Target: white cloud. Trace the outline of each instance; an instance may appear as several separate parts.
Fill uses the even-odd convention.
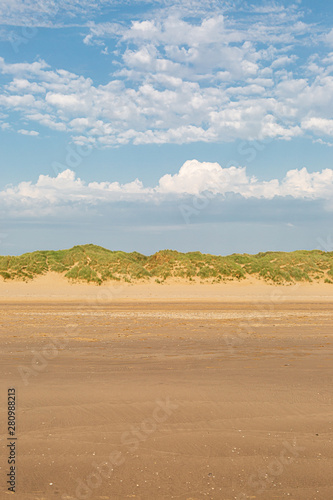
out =
[[[30,63],[21,63],[5,64],[4,58],[0,57],[0,69],[3,74],[10,74],[15,75],[26,74],[29,76],[34,75],[41,75],[41,72],[49,67],[45,61],[41,61]]]
[[[161,203],[169,200],[173,202],[189,196],[200,196],[207,192],[211,193],[210,197],[234,194],[246,199],[262,199],[270,200],[276,197],[288,197],[301,200],[331,200],[333,193],[333,170],[329,169],[310,173],[306,168],[290,170],[282,181],[275,179],[268,181],[260,181],[253,177],[249,177],[245,167],[233,167],[223,168],[218,163],[200,162],[196,160],[191,160],[184,163],[177,174],[172,175],[168,174],[163,176],[155,187],[151,188],[145,187],[141,181],[136,179],[132,182],[122,184],[116,181],[94,182],[87,183],[77,177],[73,171],[68,169],[53,177],[46,175],[40,175],[36,183],[28,182],[22,182],[15,186],[10,186],[0,192],[0,209],[5,210],[8,215],[25,215],[37,217],[41,215],[41,209],[44,215],[55,215],[66,208],[73,209],[77,207],[86,210],[98,209],[100,205],[113,204],[121,201],[149,203]]]
[[[39,132],[32,130],[31,130],[22,129],[18,130],[18,134],[19,133],[23,135],[34,136],[38,136],[39,134]]]
[[[28,111],[25,115],[27,119],[38,122],[40,124],[48,128],[59,131],[65,131],[66,127],[65,123],[61,122],[56,122],[56,117],[53,117],[46,113],[45,114],[36,112],[37,113],[32,113]]]
[[[182,143],[194,141],[229,141],[239,138],[248,140],[268,137],[286,139],[302,134],[302,130],[321,135],[330,135],[329,118],[333,112],[333,104],[330,98],[333,90],[333,76],[318,75],[312,83],[305,78],[297,79],[290,76],[274,86],[271,79],[259,74],[254,78],[248,75],[241,85],[234,85],[232,80],[226,85],[205,86],[196,81],[185,80],[184,75],[176,76],[167,68],[164,73],[162,61],[159,71],[133,89],[120,79],[111,80],[108,84],[95,86],[92,80],[63,70],[52,71],[43,61],[30,64],[8,64],[0,59],[0,69],[7,74],[13,74],[13,80],[7,84],[0,98],[0,106],[6,111],[18,111],[25,120],[34,121],[53,130],[66,131],[74,136],[80,135],[100,146],[107,146],[132,142],[136,144],[177,142]],[[148,47],[146,52],[140,55],[140,64],[151,64],[151,54]]]
[[[324,35],[324,39],[326,43],[332,46],[333,46],[333,29],[331,29],[328,33]]]
[[[66,26],[86,25],[86,18],[91,19],[95,16],[97,16],[106,8],[112,7],[115,13],[117,8],[121,9],[132,6],[136,4],[141,4],[144,8],[148,6],[162,9],[164,8],[170,11],[174,9],[178,12],[186,13],[199,14],[209,10],[216,10],[221,8],[219,0],[79,0],[9,0],[11,1],[2,0],[0,3],[0,24],[10,26],[22,26],[32,28],[44,27],[59,28]]]
[[[12,0],[9,2],[2,0],[0,3],[0,20],[2,25],[38,27],[51,26],[58,20],[63,25],[67,16],[67,25],[76,18],[80,16],[84,16],[89,12],[98,12],[100,8],[106,5],[115,5],[120,3],[124,0],[82,0],[78,1],[68,0]]]
[[[302,122],[302,126],[305,130],[309,130],[317,133],[332,136],[333,136],[333,120],[331,119],[322,118],[318,117],[314,117],[306,119]]]
[[[333,147],[333,143],[325,141],[324,141],[321,139],[317,139],[312,142],[317,143],[328,146],[329,147]]]
[[[296,54],[298,45],[304,48],[310,29],[316,37],[316,28],[301,21],[302,11],[296,5],[278,6],[273,2],[253,6],[240,2],[222,4],[216,1],[199,2],[190,0],[183,2],[153,2],[145,16],[128,22],[98,23],[90,20],[84,40],[86,44],[98,44],[107,58],[107,40],[111,38],[118,43],[110,55],[117,69],[105,85],[98,85],[93,80],[62,69],[52,69],[46,61],[22,62],[11,64],[0,58],[0,70],[6,82],[0,89],[0,106],[5,112],[15,111],[25,122],[32,121],[50,129],[70,134],[74,141],[88,142],[99,148],[127,144],[211,142],[273,138],[287,140],[305,133],[315,136],[332,135],[326,125],[333,113],[333,103],[331,97],[333,90],[333,60],[329,53],[320,60],[309,47],[310,59],[300,61],[300,56]],[[86,1],[79,2],[42,0],[38,4],[45,15],[65,12],[74,17],[90,8],[101,9],[111,4],[109,0]],[[36,2],[13,0],[14,7],[2,6],[0,12],[9,19],[14,12],[37,13]],[[193,10],[193,16],[185,17],[188,8]]]
[[[290,56],[284,55],[285,56],[281,56],[274,60],[271,66],[273,68],[283,67],[287,65],[288,64],[294,63],[297,59],[297,56],[295,55]]]
[[[172,175],[168,174],[163,176],[160,180],[157,188],[158,192],[168,194],[173,193],[198,195],[205,191],[209,191],[215,194],[224,194],[227,192],[238,192],[244,188],[247,188],[250,182],[246,174],[246,169],[237,167],[222,168],[218,163],[209,163],[207,162],[201,163],[196,160],[192,160],[184,163],[178,174]]]
[[[167,174],[160,179],[156,192],[168,194],[173,193],[199,195],[206,191],[216,194],[224,195],[228,193],[239,194],[247,199],[251,197],[271,199],[276,196],[290,196],[294,198],[308,198],[315,199],[320,198],[329,199],[333,194],[333,170],[327,169],[320,172],[309,173],[306,168],[290,170],[282,181],[275,179],[268,181],[258,181],[255,177],[249,178],[244,167],[235,167],[223,168],[217,163],[200,162],[195,159],[184,163],[178,174],[172,175]]]

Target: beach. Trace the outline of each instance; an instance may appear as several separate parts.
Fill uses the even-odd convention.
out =
[[[178,301],[186,301],[241,302],[268,302],[274,304],[278,302],[333,302],[333,286],[322,282],[317,283],[301,282],[293,284],[276,285],[254,277],[241,280],[231,280],[220,283],[213,283],[196,279],[190,281],[182,279],[170,278],[165,283],[157,284],[155,279],[137,280],[130,283],[123,281],[109,281],[98,285],[91,283],[67,280],[61,273],[49,272],[28,281],[10,280],[3,280],[0,276],[0,300],[6,302],[25,301],[60,302],[84,301],[89,305],[95,305],[117,301],[163,301],[167,300]]]
[[[1,140],[0,247],[0,500],[180,500],[333,500],[333,166],[333,2],[304,1],[126,0],[0,0],[0,134]]]
[[[43,277],[31,283],[1,283],[1,420],[5,420],[8,387],[15,387],[17,403],[17,429],[16,498],[21,499],[170,499],[307,499],[326,500],[333,496],[333,488],[330,476],[333,459],[332,434],[332,318],[332,287],[326,285],[270,286],[262,283],[213,285],[181,285],[129,285],[105,286],[73,285]],[[6,489],[8,442],[6,435],[2,435],[1,484],[4,499],[11,494]]]

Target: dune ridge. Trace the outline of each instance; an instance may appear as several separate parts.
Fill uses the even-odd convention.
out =
[[[182,253],[174,250],[162,250],[150,256],[134,252],[113,251],[91,244],[76,246],[70,249],[53,251],[38,251],[17,256],[0,256],[0,276],[5,281],[17,280],[29,281],[49,273],[56,273],[74,283],[94,283],[100,285],[107,282],[138,283],[144,282],[169,283],[175,280],[184,283],[227,283],[234,281],[260,280],[277,285],[299,283],[303,282],[333,284],[333,252],[325,252],[320,250],[285,252],[262,252],[255,255],[245,254],[234,254],[227,256],[204,254],[197,252]]]

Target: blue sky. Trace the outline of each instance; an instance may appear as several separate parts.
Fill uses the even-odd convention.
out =
[[[2,254],[15,254],[38,249],[69,247],[76,244],[92,242],[112,249],[135,250],[148,254],[163,248],[217,253],[248,252],[321,248],[332,251],[333,137],[333,7],[329,2],[308,0],[284,1],[165,1],[59,0],[13,0],[0,3],[0,135],[1,139],[0,240]]]

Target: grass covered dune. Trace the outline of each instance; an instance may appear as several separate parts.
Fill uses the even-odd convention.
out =
[[[5,280],[20,280],[27,281],[50,272],[60,273],[71,281],[91,282],[98,284],[111,280],[130,282],[155,279],[158,284],[172,278],[180,278],[186,281],[194,281],[220,282],[234,280],[243,280],[252,276],[276,284],[283,284],[299,282],[321,282],[333,284],[333,252],[325,252],[318,250],[309,251],[281,252],[265,252],[254,255],[244,254],[233,254],[229,256],[218,256],[196,252],[182,253],[171,250],[160,251],[150,256],[146,256],[136,252],[128,253],[120,251],[111,251],[102,247],[90,244],[73,247],[67,250],[49,251],[38,251],[17,256],[0,256],[0,275]]]

